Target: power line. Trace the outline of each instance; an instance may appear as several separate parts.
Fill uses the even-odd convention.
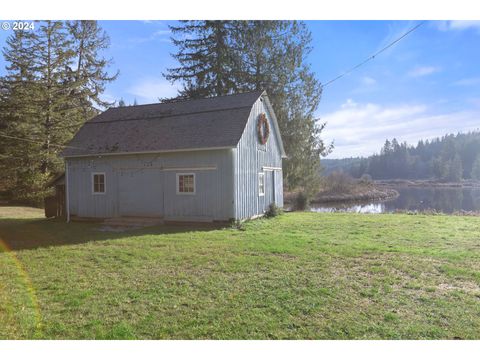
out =
[[[36,140],[29,138],[23,137],[19,137],[8,135],[3,134],[5,133],[0,133],[0,137],[2,137],[12,139],[25,141],[38,144],[44,145],[45,143],[41,141]],[[86,149],[78,147],[65,145],[53,144],[55,143],[51,143],[48,145],[55,147],[62,147],[75,149],[86,150]]]
[[[324,88],[332,83],[348,74],[362,66],[366,63],[372,60],[377,56],[391,47],[397,43],[424,24],[427,21],[423,21],[418,24],[410,29],[398,38],[387,45],[360,63],[334,78],[328,81],[322,85],[322,88]]]

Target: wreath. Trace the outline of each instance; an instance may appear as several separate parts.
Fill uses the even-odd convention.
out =
[[[257,126],[257,132],[259,139],[260,143],[264,145],[266,143],[269,136],[270,130],[269,124],[266,116],[263,112],[259,117],[258,119]]]

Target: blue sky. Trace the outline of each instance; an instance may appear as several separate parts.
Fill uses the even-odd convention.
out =
[[[396,137],[401,141],[415,143],[421,138],[430,138],[453,132],[480,129],[480,22],[468,21],[429,21],[400,42],[357,70],[326,87],[317,114],[320,119],[328,123],[322,137],[327,141],[334,141],[335,151],[328,158],[337,158],[371,154],[378,151],[386,138]],[[176,65],[170,54],[176,50],[170,42],[169,21],[99,21],[111,38],[111,46],[105,55],[114,59],[112,70],[120,69],[120,76],[114,83],[109,84],[104,95],[107,100],[118,100],[122,98],[128,103],[133,103],[135,98],[139,104],[153,102],[159,98],[175,95],[177,85],[171,85],[161,76],[165,69]],[[308,59],[319,80],[325,82],[360,62],[392,41],[419,22],[413,21],[306,21],[313,36],[313,50]],[[9,32],[0,30],[0,44],[4,43]],[[0,71],[4,73],[5,64],[2,58]]]

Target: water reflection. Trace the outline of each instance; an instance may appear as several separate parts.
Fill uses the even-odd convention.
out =
[[[318,204],[312,204],[309,210],[316,212],[341,212],[364,213],[381,213],[385,212],[385,205],[382,203],[372,203],[368,204],[356,204],[358,205],[341,204],[333,206],[322,206]]]
[[[344,212],[367,213],[378,213],[393,212],[398,210],[409,211],[435,210],[439,212],[448,213],[452,213],[458,211],[480,211],[480,188],[452,188],[430,187],[396,187],[395,189],[399,192],[399,196],[395,199],[384,202],[377,202],[358,204],[330,204],[326,205],[316,204],[312,204],[311,210],[317,212]]]

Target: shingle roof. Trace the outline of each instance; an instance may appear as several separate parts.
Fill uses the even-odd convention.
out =
[[[167,151],[224,147],[235,147],[240,139],[247,122],[252,107],[256,100],[262,95],[262,91],[218,97],[175,102],[111,108],[87,122],[80,129],[63,152],[63,156],[67,157],[72,156],[114,153]]]

